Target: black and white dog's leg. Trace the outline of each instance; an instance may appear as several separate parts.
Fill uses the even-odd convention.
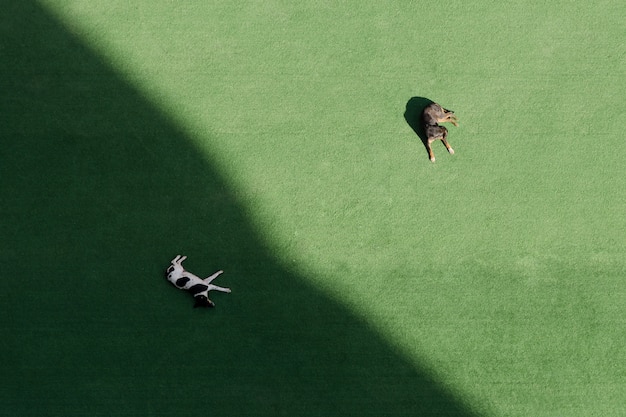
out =
[[[203,280],[208,286],[209,284],[209,291],[214,290],[229,293],[232,291],[228,288],[222,287],[211,284],[210,283],[216,278],[223,273],[223,270],[220,270],[208,277]]]
[[[223,270],[220,270],[218,271],[212,275],[202,280],[207,284],[209,284],[216,278],[224,272]]]
[[[228,288],[222,287],[211,284],[211,282],[223,273],[223,269],[218,271],[212,275],[204,279],[201,279],[194,274],[184,270],[182,275],[191,279],[201,281],[208,286],[208,291],[214,290],[224,292],[230,293],[232,291]]]
[[[212,291],[213,290],[227,293],[231,293],[231,292],[230,288],[221,287],[211,284],[209,284],[208,287],[208,291]]]

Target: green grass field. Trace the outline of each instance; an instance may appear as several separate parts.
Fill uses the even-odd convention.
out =
[[[443,4],[408,1],[171,1],[3,0],[0,18],[0,235],[2,320],[0,410],[2,416],[309,416],[609,417],[626,415],[626,177],[623,100],[626,95],[626,5],[618,0],[533,2],[456,1]],[[409,123],[420,97],[434,100],[458,113],[461,127],[448,126],[455,156],[436,143],[434,165]],[[193,299],[163,280],[163,270],[177,253],[187,255],[186,268],[202,276],[224,268],[216,284],[232,287],[232,294],[215,294],[216,310],[192,309]]]

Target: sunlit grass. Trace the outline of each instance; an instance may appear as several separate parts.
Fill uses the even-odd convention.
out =
[[[186,131],[210,161],[220,168],[277,258],[363,317],[405,355],[439,376],[454,392],[495,415],[589,415],[602,409],[603,415],[619,415],[618,391],[622,382],[624,355],[617,350],[624,339],[616,306],[625,304],[620,279],[624,271],[624,170],[620,158],[625,149],[619,131],[625,116],[606,109],[617,109],[624,92],[617,16],[625,10],[615,2],[573,8],[524,4],[451,5],[443,9],[391,1],[373,5],[356,4],[257,2],[176,4],[168,1],[126,2],[48,1],[42,2]],[[462,127],[450,129],[450,139],[458,154],[450,156],[436,146],[437,164],[430,164],[420,143],[403,120],[404,106],[413,95],[429,97],[458,112]]]

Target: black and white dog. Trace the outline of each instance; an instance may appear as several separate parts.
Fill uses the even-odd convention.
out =
[[[224,272],[221,270],[206,278],[202,279],[184,269],[181,263],[188,257],[179,255],[171,261],[171,265],[167,268],[166,275],[167,279],[178,288],[189,291],[193,295],[196,302],[194,307],[215,307],[214,303],[208,298],[208,292],[214,290],[229,293],[232,291],[228,288],[220,287],[210,283]]]

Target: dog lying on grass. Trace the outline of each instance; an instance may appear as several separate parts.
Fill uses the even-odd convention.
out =
[[[207,278],[202,279],[184,269],[181,263],[188,257],[179,255],[171,261],[171,265],[166,269],[166,278],[179,289],[186,290],[192,294],[195,300],[194,308],[199,307],[215,307],[215,304],[208,298],[208,292],[214,290],[229,293],[232,291],[228,288],[221,287],[211,284],[213,280],[223,273],[222,269]]]
[[[454,154],[454,150],[447,141],[447,136],[448,132],[446,128],[438,123],[451,122],[454,126],[458,126],[458,119],[454,112],[443,108],[443,107],[436,103],[432,103],[426,107],[422,113],[422,119],[424,131],[426,135],[426,139],[425,143],[428,153],[431,162],[435,162],[435,157],[431,147],[432,143],[437,140],[441,140],[450,154]]]

